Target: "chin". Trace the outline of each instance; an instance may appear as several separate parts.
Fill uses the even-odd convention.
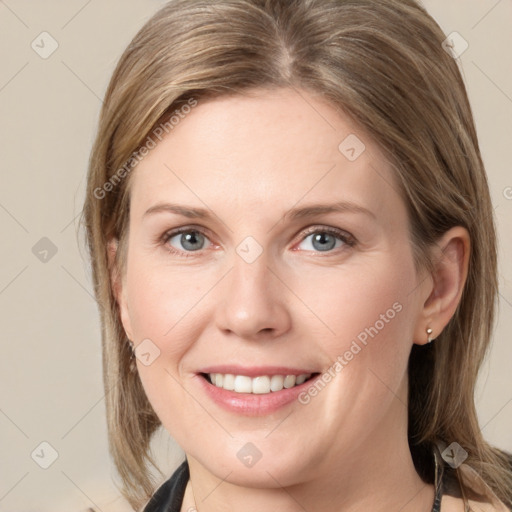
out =
[[[194,459],[209,472],[219,479],[240,486],[252,488],[277,488],[297,484],[306,479],[311,470],[311,466],[303,451],[296,449],[300,444],[289,442],[289,451],[283,452],[283,446],[273,446],[269,443],[259,451],[256,447],[256,443],[247,442],[242,444],[238,438],[221,452],[201,453]],[[259,447],[264,443],[259,442]]]

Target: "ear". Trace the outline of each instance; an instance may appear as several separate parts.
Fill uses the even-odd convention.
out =
[[[107,249],[109,273],[112,291],[116,301],[122,325],[129,340],[133,340],[129,311],[128,308],[126,298],[125,288],[122,275],[116,258],[119,247],[119,243],[117,239],[111,239],[107,244]]]
[[[427,328],[432,329],[431,339],[436,339],[455,313],[461,297],[467,277],[470,249],[470,237],[466,229],[460,226],[456,226],[447,231],[436,244],[434,248],[434,270],[428,281],[428,293],[427,298],[424,302],[414,332],[415,343],[421,345],[427,343],[428,339]]]

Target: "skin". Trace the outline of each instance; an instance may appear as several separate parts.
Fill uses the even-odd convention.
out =
[[[391,168],[371,138],[340,111],[304,90],[282,89],[203,101],[133,170],[126,267],[113,284],[127,336],[137,345],[148,338],[161,353],[148,367],[138,361],[138,371],[147,396],[163,424],[187,454],[191,475],[182,510],[195,505],[200,512],[277,510],[284,511],[430,511],[434,495],[433,487],[422,482],[415,470],[407,442],[407,361],[413,343],[426,344],[428,326],[436,337],[446,325],[457,307],[467,273],[469,238],[466,230],[457,226],[445,234],[433,251],[437,269],[433,275],[415,271],[409,234],[407,213]],[[325,371],[350,348],[352,341],[398,302],[402,308],[306,406],[296,401],[270,414],[249,417],[219,408],[201,389],[197,371],[212,364],[283,365]],[[285,214],[290,208],[347,201],[368,209],[372,215],[351,211],[319,214],[291,221]],[[336,247],[321,252],[312,237],[327,227],[338,228],[356,240],[353,246],[337,238]],[[164,202],[210,210],[208,219],[189,218],[166,211],[144,215],[148,209]],[[166,241],[165,232],[184,226],[204,230],[205,238],[195,242],[198,251],[187,250],[179,234]],[[337,147],[350,134],[356,134],[367,148],[352,162]],[[250,235],[263,251],[253,263],[247,263],[235,250]],[[245,467],[236,455],[247,442],[253,443],[263,456],[253,467]],[[464,510],[459,500],[443,501],[443,510]]]

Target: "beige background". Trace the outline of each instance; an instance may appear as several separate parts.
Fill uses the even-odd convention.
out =
[[[0,511],[70,512],[96,506],[104,510],[125,510],[114,485],[115,474],[108,455],[101,374],[99,323],[84,252],[77,243],[76,220],[82,202],[86,167],[102,97],[115,62],[138,28],[164,3],[156,0],[0,0],[0,130],[1,150],[0,223],[1,227],[0,304],[2,336],[0,407]],[[448,34],[456,30],[470,45],[460,58],[474,112],[499,227],[501,306],[492,352],[482,372],[477,399],[480,421],[486,438],[500,447],[512,451],[512,382],[510,376],[512,316],[512,181],[510,158],[512,127],[512,73],[510,63],[512,4],[510,0],[425,0],[424,4]],[[164,431],[153,445],[164,470],[170,474],[182,455]],[[49,36],[43,48],[38,36],[45,30],[58,42],[58,49],[45,60],[30,47],[39,42],[39,53],[51,49]],[[48,442],[59,456],[47,470],[36,464],[50,461],[51,450],[39,443]],[[39,242],[39,251],[48,250],[46,262],[40,261],[32,249]],[[45,236],[58,251],[53,255],[48,241],[38,242]]]

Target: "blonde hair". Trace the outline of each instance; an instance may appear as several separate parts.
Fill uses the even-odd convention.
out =
[[[497,293],[497,264],[493,210],[469,102],[457,63],[441,46],[445,36],[434,20],[412,0],[175,0],[168,3],[145,24],[122,55],[107,90],[91,158],[83,217],[92,264],[95,293],[100,307],[102,331],[103,369],[110,451],[122,481],[122,493],[136,510],[149,499],[157,487],[149,468],[157,466],[150,452],[150,439],[161,424],[145,394],[137,373],[129,372],[131,351],[121,324],[111,281],[111,271],[123,272],[129,216],[131,171],[136,164],[134,157],[158,125],[167,123],[175,110],[203,98],[244,93],[253,88],[295,87],[321,95],[327,102],[351,116],[377,142],[394,167],[409,214],[411,239],[417,266],[432,269],[428,250],[451,226],[463,226],[469,231],[471,242],[469,273],[458,309],[444,331],[427,347],[413,346],[409,367],[409,442],[417,470],[425,481],[430,481],[431,450],[434,443],[455,441],[469,453],[465,464],[479,475],[493,492],[506,503],[512,502],[512,477],[504,453],[486,443],[479,429],[474,401],[475,381],[491,337]],[[119,240],[115,268],[109,268],[108,242]],[[472,490],[462,481],[463,489]]]

